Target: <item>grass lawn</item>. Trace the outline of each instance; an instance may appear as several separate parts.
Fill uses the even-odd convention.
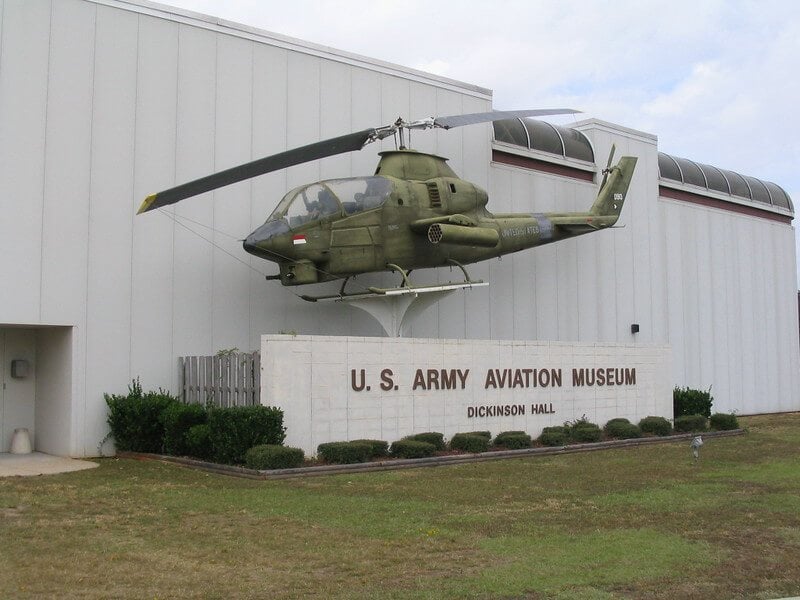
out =
[[[532,598],[582,599],[769,598],[800,595],[800,415],[746,417],[740,421],[751,430],[744,436],[707,440],[699,464],[693,464],[688,443],[409,470],[266,482],[229,478],[159,463],[105,458],[98,469],[54,476],[0,479],[0,597],[159,598]]]

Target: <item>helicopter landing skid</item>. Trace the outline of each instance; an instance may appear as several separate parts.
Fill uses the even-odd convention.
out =
[[[388,337],[402,337],[413,318],[444,297],[456,291],[488,286],[489,282],[473,281],[467,276],[465,281],[423,286],[411,286],[407,276],[409,274],[397,267],[403,275],[403,282],[400,287],[386,288],[370,287],[367,292],[346,293],[345,288],[349,278],[344,281],[338,294],[319,296],[301,296],[302,299],[312,302],[330,300],[338,302],[345,302],[368,313],[379,322]]]

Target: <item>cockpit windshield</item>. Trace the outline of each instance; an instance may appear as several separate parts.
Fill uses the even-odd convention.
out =
[[[296,228],[332,215],[342,214],[342,210],[349,215],[379,207],[387,201],[391,193],[391,182],[385,178],[377,176],[332,180],[297,188],[287,193],[267,220],[285,219],[290,228]]]

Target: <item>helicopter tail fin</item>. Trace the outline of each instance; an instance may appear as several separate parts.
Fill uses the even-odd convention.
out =
[[[592,215],[614,217],[614,223],[621,212],[634,171],[637,161],[637,157],[623,156],[616,165],[607,169],[598,195],[590,211]]]

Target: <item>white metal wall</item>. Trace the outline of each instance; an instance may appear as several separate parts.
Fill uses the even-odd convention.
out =
[[[288,188],[316,179],[373,173],[380,147],[291,168],[184,202],[170,210],[134,217],[135,210],[147,194],[247,160],[396,119],[490,110],[492,97],[486,90],[245,28],[235,29],[153,4],[105,0],[0,0],[0,215],[0,324],[67,326],[40,336],[39,341],[72,353],[67,357],[44,353],[71,394],[69,443],[51,446],[77,455],[94,454],[106,431],[103,392],[122,392],[137,375],[146,387],[176,387],[178,355],[212,353],[224,348],[256,349],[261,334],[285,331],[325,335],[381,335],[381,329],[365,315],[343,306],[303,303],[292,290],[264,280],[276,267],[244,253],[238,240],[262,222]],[[580,126],[593,141],[601,165],[613,140],[619,152],[640,156],[622,223],[627,226],[471,267],[471,275],[492,281],[490,287],[448,297],[419,318],[411,333],[427,337],[683,343],[685,350],[675,349],[675,364],[685,382],[704,386],[708,378],[690,371],[699,344],[680,338],[676,286],[694,255],[673,262],[670,220],[682,218],[685,209],[658,203],[655,137],[592,121]],[[490,128],[478,126],[440,133],[414,134],[414,147],[450,157],[454,170],[489,190],[491,211],[585,210],[595,197],[595,186],[491,163]],[[746,327],[728,334],[760,359],[771,353],[786,361],[777,373],[794,370],[794,376],[752,375],[767,392],[753,404],[759,411],[798,406],[797,349],[782,332],[798,330],[783,321],[790,307],[782,300],[767,313],[781,323],[768,334]],[[794,289],[793,248],[771,239],[776,268],[771,280],[756,271],[757,254],[743,253],[727,268],[752,272],[739,312],[741,320],[765,301],[769,284]],[[760,221],[740,219],[729,244],[754,230],[764,241],[769,238]],[[416,281],[446,281],[461,274],[441,270],[415,272]],[[633,322],[642,326],[637,337],[629,333]],[[729,227],[709,217],[707,227]],[[727,277],[729,288],[741,280]]]
[[[676,382],[696,388],[712,388],[716,409],[746,414],[800,410],[800,367],[798,336],[797,288],[794,273],[794,232],[791,225],[661,198],[659,206],[665,232],[663,242],[666,261],[667,294],[669,309],[669,339],[672,346]]]
[[[72,454],[93,454],[106,431],[103,392],[123,392],[135,376],[147,387],[176,387],[176,356],[209,353],[225,348],[256,349],[262,333],[294,330],[301,333],[381,335],[379,326],[341,306],[310,305],[262,275],[277,272],[274,266],[244,253],[239,240],[261,223],[290,187],[321,178],[373,173],[379,144],[355,155],[335,157],[226,188],[165,211],[186,219],[179,224],[159,212],[134,218],[135,210],[148,193],[261,156],[363,128],[390,123],[397,118],[482,111],[491,108],[489,91],[344,54],[331,55],[312,45],[247,30],[233,30],[149,3],[140,5],[112,0],[0,0],[0,211],[0,278],[13,284],[0,285],[0,323],[72,326]],[[486,186],[489,157],[487,126],[470,130],[414,135],[416,148],[451,156],[453,166]]]

